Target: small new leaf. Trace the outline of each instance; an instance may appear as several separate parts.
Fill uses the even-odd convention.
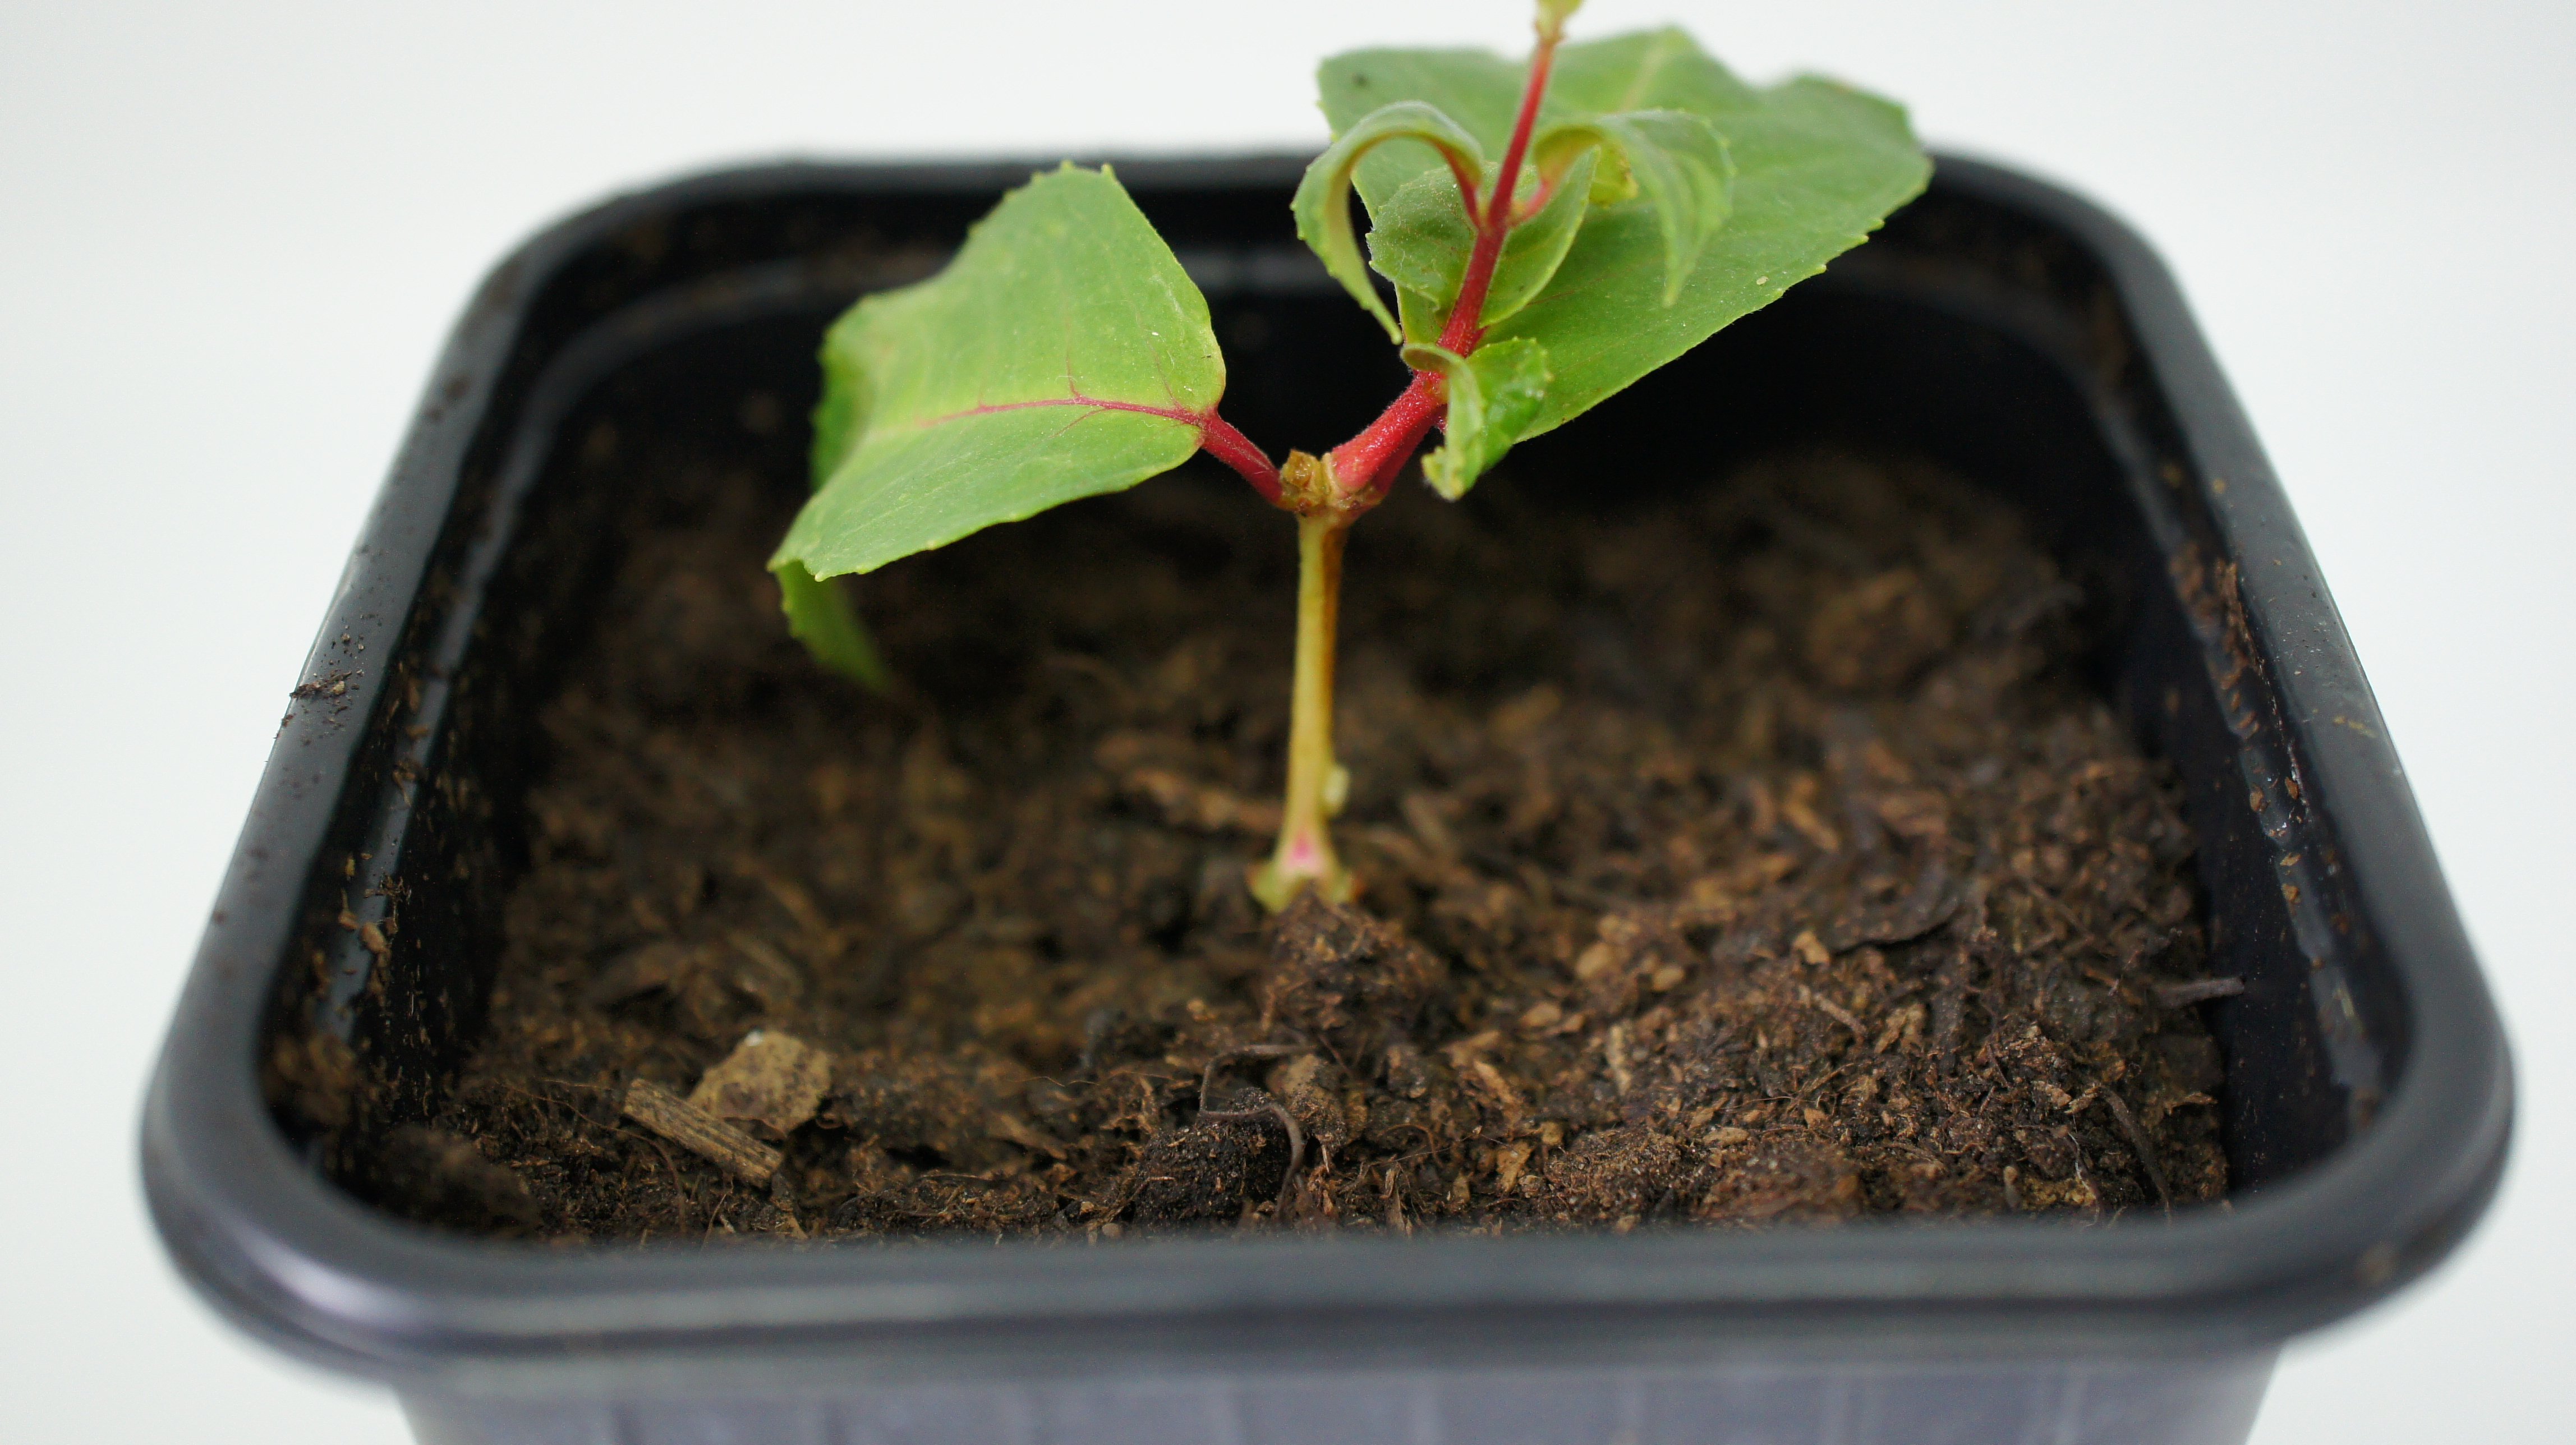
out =
[[[1336,136],[1346,135],[1368,114],[1390,103],[1415,100],[1433,107],[1498,156],[1509,140],[1524,71],[1520,66],[1488,52],[1463,50],[1371,50],[1345,53],[1325,60],[1317,75],[1325,115]],[[1444,159],[1418,146],[1378,146],[1360,159],[1351,179],[1373,217],[1400,186],[1425,170],[1445,168]]]
[[[1542,176],[1569,171],[1598,150],[1608,149],[1623,163],[1627,184],[1655,213],[1664,244],[1663,305],[1672,306],[1704,248],[1725,222],[1731,208],[1735,167],[1726,141],[1706,118],[1680,111],[1656,110],[1602,116],[1552,128],[1535,139],[1533,153]]]
[[[1400,187],[1374,214],[1375,223],[1368,237],[1371,265],[1405,292],[1422,297],[1429,305],[1405,308],[1406,337],[1415,341],[1436,338],[1461,287],[1476,237],[1459,206],[1455,182],[1443,171],[1427,171]],[[1532,183],[1552,186],[1541,208],[1507,234],[1490,283],[1479,324],[1489,327],[1527,305],[1550,281],[1577,237],[1589,201],[1595,165],[1593,153],[1586,148],[1545,183],[1534,177]]]
[[[1423,460],[1425,477],[1440,495],[1455,502],[1486,472],[1501,459],[1540,410],[1550,380],[1546,351],[1536,343],[1523,339],[1482,346],[1465,358],[1437,346],[1420,344],[1404,347],[1403,359],[1416,370],[1437,371],[1445,380],[1444,445]]]
[[[817,465],[829,469],[770,564],[783,578],[799,569],[817,579],[858,572],[1081,497],[1122,489],[1188,460],[1224,388],[1224,369],[1204,298],[1111,173],[1067,166],[1012,192],[975,228],[948,267],[927,282],[865,298],[834,326],[823,349],[828,393],[817,413]],[[782,580],[792,613],[819,595]],[[826,626],[807,613],[799,635],[819,637]]]
[[[1401,341],[1402,333],[1371,284],[1348,208],[1356,171],[1371,153],[1392,140],[1411,140],[1431,147],[1453,178],[1447,199],[1464,224],[1471,201],[1454,177],[1480,177],[1485,166],[1477,139],[1434,106],[1419,100],[1385,106],[1356,119],[1306,171],[1291,203],[1298,234],[1356,300],[1385,326],[1391,338]]]

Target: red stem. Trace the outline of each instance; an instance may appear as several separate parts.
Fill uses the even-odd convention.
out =
[[[1261,449],[1211,408],[1199,418],[1201,447],[1209,454],[1238,472],[1270,503],[1277,506],[1285,500],[1280,473]]]
[[[1482,204],[1476,242],[1456,303],[1439,341],[1443,348],[1463,357],[1471,353],[1482,338],[1481,314],[1504,243],[1515,219],[1512,213],[1517,182],[1551,70],[1557,35],[1543,28],[1533,52],[1529,75],[1511,139],[1499,168],[1493,194]]]
[[[1130,412],[1187,422],[1198,428],[1201,448],[1242,475],[1273,505],[1281,504],[1285,495],[1280,472],[1259,447],[1210,407],[1203,412],[1174,407],[1163,407],[1084,396],[1076,389],[1067,397],[980,405],[954,414],[968,416],[1041,407],[1078,407],[1096,411]]]
[[[1336,482],[1356,506],[1373,505],[1385,492],[1425,435],[1446,411],[1438,373],[1415,372],[1405,390],[1364,430],[1327,456]]]
[[[1559,179],[1550,177],[1542,171],[1539,175],[1539,179],[1527,204],[1514,210],[1510,224],[1516,227],[1529,221],[1546,209],[1553,197]]]
[[[1448,163],[1459,191],[1466,216],[1472,227],[1481,227],[1483,220],[1478,198],[1482,178],[1469,163],[1466,155],[1441,147],[1441,153]]]

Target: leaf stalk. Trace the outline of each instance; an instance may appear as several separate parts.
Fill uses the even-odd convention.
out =
[[[1211,408],[1199,418],[1201,448],[1239,473],[1268,501],[1275,505],[1285,505],[1280,469],[1270,462],[1265,452]]]

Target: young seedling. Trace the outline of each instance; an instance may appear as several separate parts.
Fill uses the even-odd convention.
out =
[[[1354,889],[1328,831],[1348,784],[1332,747],[1335,638],[1344,541],[1351,525],[1380,503],[1432,426],[1444,435],[1421,469],[1439,495],[1456,501],[1515,444],[1560,426],[1821,269],[1922,188],[1930,170],[1898,106],[1821,78],[1749,88],[1674,28],[1566,46],[1563,28],[1581,0],[1539,0],[1535,48],[1524,64],[1463,50],[1364,50],[1328,59],[1318,75],[1334,142],[1308,169],[1291,205],[1298,234],[1401,349],[1412,380],[1367,429],[1320,455],[1291,450],[1279,465],[1217,413],[1226,373],[1204,298],[1110,171],[1064,166],[1007,195],[933,279],[862,299],[828,333],[813,455],[816,491],[773,558],[791,628],[825,663],[874,686],[885,673],[846,596],[828,582],[1075,499],[1128,488],[1205,450],[1296,520],[1301,561],[1284,821],[1272,857],[1251,874],[1252,891],[1274,910],[1308,887],[1340,902]],[[1371,220],[1364,259],[1348,201],[1355,188]],[[1370,273],[1393,284],[1391,312]]]

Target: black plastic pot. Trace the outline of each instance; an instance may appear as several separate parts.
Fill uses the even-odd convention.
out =
[[[2139,239],[2079,199],[1992,167],[1945,160],[1932,189],[1871,244],[1520,460],[1579,444],[1600,476],[1699,478],[1735,455],[1814,438],[1915,448],[2011,497],[2107,609],[2101,684],[2186,782],[2222,971],[2248,989],[2209,1008],[2226,1060],[2231,1204],[2087,1229],[2044,1221],[1555,1237],[1175,1239],[1094,1247],[540,1249],[431,1233],[380,1215],[325,1180],[308,1123],[332,1112],[329,1038],[376,1081],[374,1126],[424,1112],[482,1025],[502,901],[525,854],[518,804],[537,757],[532,718],[620,542],[615,519],[673,502],[615,493],[579,459],[605,436],[732,436],[756,474],[800,487],[801,428],[744,423],[802,414],[819,327],[858,290],[923,274],[1024,167],[774,167],[712,175],[619,200],[545,232],[499,269],[466,313],[349,567],[249,818],[152,1087],[142,1139],[150,1203],[181,1268],[242,1326],[299,1355],[393,1384],[426,1441],[1896,1441],[2223,1442],[2243,1439],[2283,1338],[2358,1309],[2434,1264],[2472,1224],[2499,1176],[2512,1104],[2498,1025],[2360,669],[2277,484],[2167,275]],[[1227,411],[1256,437],[1316,438],[1363,419],[1394,382],[1384,342],[1289,238],[1290,158],[1122,166],[1121,173],[1208,292],[1233,356]],[[302,1050],[293,1110],[263,1096],[263,1071]],[[381,919],[398,897],[400,924],[381,963],[354,921]]]

